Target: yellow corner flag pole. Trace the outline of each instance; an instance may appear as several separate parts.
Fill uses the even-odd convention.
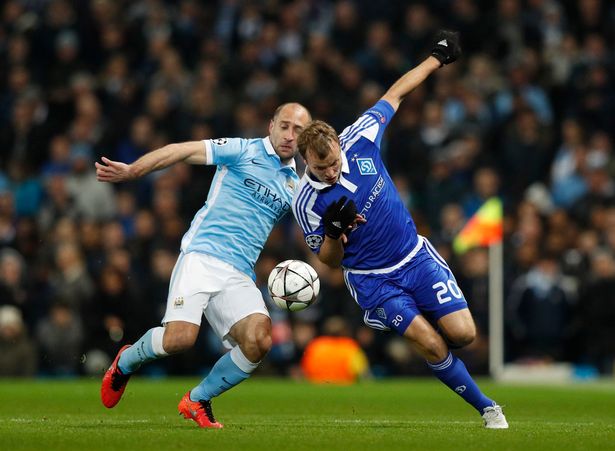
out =
[[[489,368],[491,376],[495,379],[499,379],[503,376],[504,362],[504,321],[503,276],[503,246],[501,241],[500,241],[489,246],[489,353]]]
[[[489,250],[489,364],[491,376],[497,379],[502,376],[504,365],[504,313],[503,290],[503,248],[502,244],[503,228],[503,209],[501,200],[495,196],[486,201],[470,219],[453,241],[453,250],[458,254],[462,254],[474,247],[481,246],[487,246]]]

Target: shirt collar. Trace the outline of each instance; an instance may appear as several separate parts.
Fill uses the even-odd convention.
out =
[[[282,168],[290,168],[296,172],[296,163],[294,158],[290,159],[287,163],[283,163],[279,158],[273,147],[269,136],[263,138],[263,144],[266,151],[269,156],[276,156],[280,161]]]
[[[341,153],[342,163],[342,172],[347,174],[350,172],[349,167],[348,161],[346,157],[346,153],[342,151]]]
[[[269,136],[268,136],[264,138],[263,139],[263,143],[266,151],[268,155],[277,155],[273,147]]]
[[[314,179],[309,172],[309,171],[306,167],[306,171],[305,175],[308,182],[312,187],[318,190],[322,190],[334,186],[319,181]],[[350,172],[348,161],[345,152],[342,151],[341,154],[342,163],[341,168],[341,172],[347,174]],[[339,179],[336,183],[340,183]]]

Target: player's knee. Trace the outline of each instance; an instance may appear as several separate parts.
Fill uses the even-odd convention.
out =
[[[474,327],[470,327],[456,331],[452,335],[447,336],[447,340],[452,347],[456,348],[460,348],[468,345],[472,343],[476,336],[476,331]]]
[[[255,335],[254,345],[257,353],[258,353],[258,359],[260,360],[265,357],[270,350],[272,346],[272,338],[270,333],[266,330],[259,330]]]
[[[475,331],[471,330],[473,331],[467,330],[469,331],[464,331],[464,333],[459,336],[455,338],[455,343],[459,346],[466,346],[472,343],[475,339],[476,335]]]
[[[266,333],[268,334],[263,334],[258,338],[257,342],[259,351],[262,355],[261,359],[262,358],[269,352],[272,346],[272,339],[271,334]]]
[[[271,335],[267,329],[258,329],[247,335],[242,347],[245,350],[246,356],[250,361],[256,362],[262,360],[270,350],[272,345],[272,340]]]

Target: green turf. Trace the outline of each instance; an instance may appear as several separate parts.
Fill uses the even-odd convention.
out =
[[[615,449],[615,383],[561,386],[521,386],[499,385],[481,381],[484,391],[504,405],[511,428],[507,430],[485,430],[477,413],[437,381],[412,379],[366,382],[349,387],[317,386],[284,380],[274,380],[255,377],[214,401],[214,410],[218,419],[225,424],[224,430],[199,430],[193,422],[181,419],[176,412],[176,405],[185,391],[196,383],[197,379],[177,379],[155,380],[133,377],[120,404],[112,410],[105,409],[99,401],[99,380],[44,381],[0,380],[0,450],[163,450],[307,450],[314,451],[337,450],[399,450],[404,449],[469,451],[474,450],[598,450]]]

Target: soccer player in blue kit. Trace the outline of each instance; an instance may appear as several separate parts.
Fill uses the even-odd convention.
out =
[[[260,291],[255,285],[254,265],[273,227],[291,208],[290,203],[300,181],[295,168],[298,135],[311,120],[310,112],[298,103],[286,103],[278,108],[270,122],[268,137],[257,139],[226,138],[171,144],[146,154],[130,165],[103,158],[102,163],[95,163],[98,181],[119,182],[131,180],[182,161],[186,163],[216,165],[217,169],[204,205],[195,216],[181,243],[181,251],[171,277],[163,326],[150,329],[135,343],[121,348],[111,366],[104,376],[101,388],[101,400],[106,407],[112,408],[119,402],[130,377],[142,364],[188,349],[195,344],[203,314],[229,351],[217,361],[208,375],[201,383],[185,394],[177,408],[186,419],[193,419],[200,427],[221,428],[222,424],[216,421],[212,412],[211,399],[247,379],[271,348],[271,320]]]
[[[449,352],[449,344],[460,347],[471,343],[475,337],[475,325],[466,301],[448,265],[426,238],[418,235],[414,222],[401,200],[380,156],[380,145],[383,133],[405,96],[439,68],[456,60],[461,52],[457,33],[442,31],[438,35],[430,56],[395,82],[378,102],[338,136],[334,129],[322,121],[313,121],[299,136],[298,147],[307,167],[292,204],[293,212],[303,232],[306,243],[323,263],[333,267],[342,266],[347,287],[364,312],[364,322],[371,328],[394,331],[407,338],[426,360],[435,375],[481,414],[486,428],[495,429],[509,428],[500,406],[482,393],[468,372],[463,362]]]

